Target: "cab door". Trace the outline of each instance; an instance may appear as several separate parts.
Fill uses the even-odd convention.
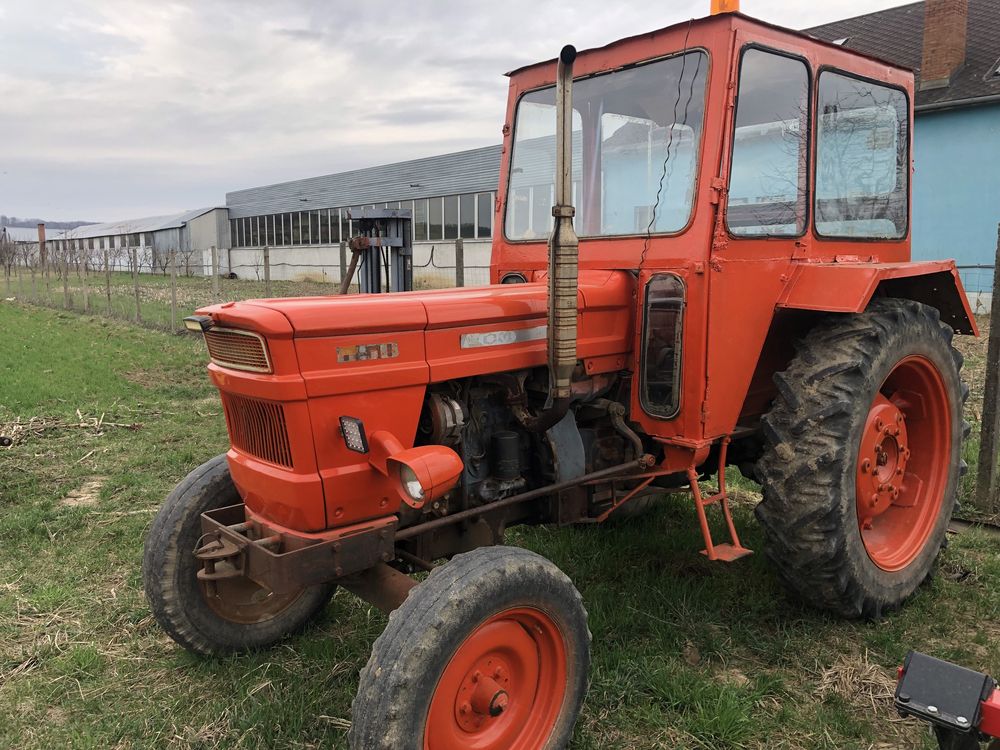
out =
[[[775,313],[775,307],[790,272],[793,259],[804,254],[810,240],[810,171],[812,70],[805,53],[781,38],[771,39],[755,30],[753,39],[737,34],[736,98],[728,136],[726,156],[718,182],[720,186],[718,216],[708,270],[708,332],[706,366],[706,395],[703,410],[704,436],[709,439],[734,432]]]

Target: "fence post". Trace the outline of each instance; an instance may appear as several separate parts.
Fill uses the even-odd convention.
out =
[[[998,433],[1000,433],[1000,225],[998,225],[998,236],[992,291],[987,359],[985,373],[985,383],[977,474],[976,501],[977,509],[982,512],[990,512],[995,509],[998,489],[997,474]]]
[[[140,298],[139,277],[138,254],[137,248],[133,247],[129,249],[133,273],[133,282],[135,305],[135,319],[137,323],[141,323],[141,309]]]
[[[340,283],[342,284],[347,272],[347,243],[344,241],[340,241],[339,246]]]
[[[219,266],[218,251],[214,244],[211,248],[211,262],[212,284],[212,291],[213,301],[218,301],[220,296],[219,283]]]
[[[176,249],[171,249],[169,258],[170,266],[171,311],[171,331],[174,332],[178,331],[177,322],[177,274]]]
[[[111,280],[110,252],[105,246],[103,254],[105,277],[105,289],[107,314],[110,318],[112,315]]]
[[[270,259],[269,246],[265,245],[263,249],[264,281],[265,281],[265,297],[270,298],[272,297],[270,268]]]
[[[461,237],[455,240],[455,281],[457,287],[464,287],[465,283],[464,270],[465,272],[464,253],[464,241]]]
[[[87,273],[88,275],[88,258],[85,257],[82,262],[82,274],[81,281],[82,285],[83,307],[84,312],[89,312],[90,310],[89,291]]]
[[[69,267],[68,250],[64,250],[62,261],[62,274],[64,298],[64,308],[68,310],[72,307],[68,285]]]

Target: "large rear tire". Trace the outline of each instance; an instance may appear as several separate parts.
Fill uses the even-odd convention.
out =
[[[568,744],[587,689],[590,636],[581,597],[569,579],[551,562],[530,551],[509,547],[488,547],[457,555],[413,589],[402,605],[391,614],[387,628],[375,643],[370,659],[360,675],[360,687],[353,705],[349,745],[356,750],[558,750]]]
[[[239,503],[241,499],[231,479],[225,454],[212,459],[191,472],[169,495],[154,520],[144,545],[143,578],[147,600],[158,623],[178,644],[191,651],[203,654],[219,654],[264,648],[301,629],[323,609],[333,592],[334,585],[317,585],[281,597],[243,577],[205,585],[196,578],[201,565],[193,553],[202,534],[200,515],[206,511]]]
[[[788,369],[775,375],[778,393],[770,412],[762,419],[766,447],[757,468],[764,499],[755,512],[765,531],[766,551],[785,581],[808,602],[847,617],[875,618],[901,604],[926,579],[943,544],[962,471],[961,446],[968,429],[961,412],[967,392],[960,379],[962,357],[951,345],[953,334],[934,308],[907,299],[877,299],[863,314],[834,316],[813,328],[800,343]]]

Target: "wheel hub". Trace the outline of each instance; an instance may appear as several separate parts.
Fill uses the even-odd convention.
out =
[[[876,397],[866,422],[860,448],[857,472],[857,500],[859,521],[863,529],[871,529],[873,518],[886,512],[900,497],[910,453],[908,442],[905,415],[898,405],[880,393]]]
[[[900,359],[890,372],[872,401],[858,446],[856,469],[856,508],[861,539],[872,562],[887,572],[899,571],[911,564],[926,547],[938,523],[952,461],[951,448],[952,415],[949,392],[937,367],[928,359],[918,354]]]
[[[566,670],[563,638],[554,622],[543,612],[529,608],[517,608],[496,615],[479,625],[456,650],[435,689],[428,712],[424,750],[534,750],[544,745],[556,721],[565,691]]]
[[[497,657],[479,660],[473,670],[467,673],[455,698],[456,721],[466,732],[476,732],[483,728],[485,723],[501,716],[510,704],[510,694],[514,689],[511,684],[509,666],[505,664],[503,659]]]

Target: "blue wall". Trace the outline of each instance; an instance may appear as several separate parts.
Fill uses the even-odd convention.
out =
[[[954,257],[958,265],[993,265],[995,257],[998,225],[1000,221],[1000,104],[917,115],[914,136],[915,173],[913,177],[912,240],[913,258],[918,260]],[[961,274],[968,292],[991,291],[992,273],[988,270],[962,270]]]

